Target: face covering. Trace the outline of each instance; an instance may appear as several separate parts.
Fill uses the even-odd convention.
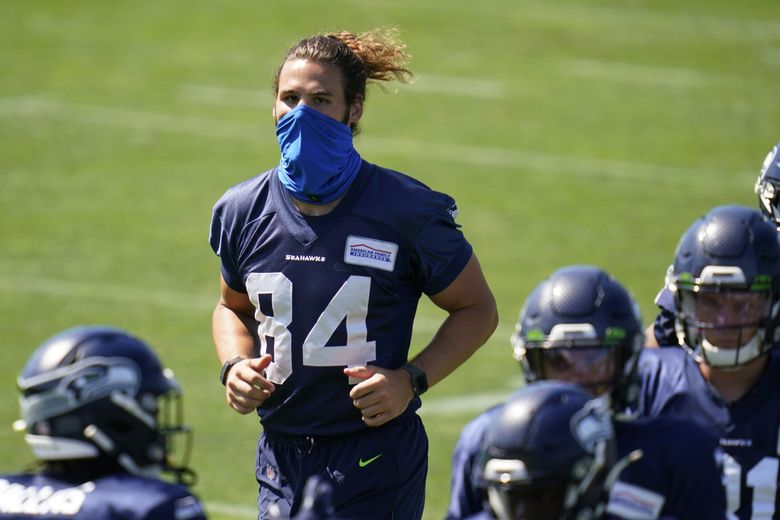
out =
[[[345,193],[359,171],[362,159],[353,146],[351,129],[346,125],[305,105],[299,105],[279,119],[276,129],[276,134],[281,150],[281,158],[278,169],[278,177],[287,190],[296,198],[306,203],[320,205],[334,201]]]

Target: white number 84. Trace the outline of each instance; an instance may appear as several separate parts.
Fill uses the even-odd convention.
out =
[[[367,341],[366,321],[371,283],[370,277],[353,275],[348,278],[326,306],[303,342],[303,364],[307,366],[349,366],[364,365],[376,359],[375,341]],[[255,319],[259,322],[258,331],[263,355],[268,353],[268,337],[273,337],[274,360],[266,370],[266,378],[276,384],[282,384],[293,372],[291,347],[292,337],[289,328],[293,318],[292,313],[293,289],[292,282],[283,273],[251,273],[247,279],[246,284],[250,300],[255,307]],[[336,329],[346,319],[347,345],[335,346],[325,346]],[[261,311],[258,294],[269,294],[274,315],[268,316]]]

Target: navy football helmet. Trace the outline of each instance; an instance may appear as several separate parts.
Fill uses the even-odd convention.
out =
[[[683,235],[677,247],[670,283],[677,309],[676,330],[680,343],[711,366],[722,369],[737,368],[768,352],[775,342],[780,306],[780,235],[773,224],[764,219],[759,211],[743,206],[729,205],[714,208],[693,223]]]
[[[778,226],[780,225],[780,142],[767,154],[755,185],[755,191],[758,196],[760,209],[765,216],[770,219]]]
[[[565,380],[583,385],[593,393],[599,395],[609,391],[614,409],[622,413],[634,407],[639,388],[637,369],[638,358],[644,343],[644,332],[638,306],[632,296],[615,278],[597,267],[585,265],[572,265],[557,270],[537,286],[527,299],[521,311],[512,340],[515,358],[520,362],[526,381],[553,379]]]
[[[513,395],[503,406],[496,420],[489,426],[478,455],[474,478],[478,488],[486,490],[490,508],[499,520],[585,520],[601,518],[609,498],[609,492],[619,472],[618,468],[615,439],[608,406],[604,399],[594,398],[580,386],[562,381],[542,381],[527,385]]]
[[[119,329],[101,326],[81,326],[66,330],[52,337],[37,348],[27,362],[17,381],[22,420],[17,422],[17,429],[26,431],[25,439],[37,458],[48,463],[93,460],[104,461],[101,467],[117,467],[135,475],[156,476],[161,471],[172,471],[180,481],[191,484],[195,477],[194,472],[186,467],[190,444],[189,430],[182,422],[181,390],[171,371],[162,367],[158,358],[147,344]],[[173,462],[174,442],[180,433],[183,437],[183,460],[178,465]]]

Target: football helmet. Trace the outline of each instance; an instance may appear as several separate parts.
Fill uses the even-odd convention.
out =
[[[562,381],[541,381],[526,385],[505,403],[495,421],[488,428],[477,458],[475,481],[478,487],[486,491],[490,507],[499,520],[584,520],[601,518],[609,498],[609,491],[617,476],[616,446],[609,408],[604,399],[594,398],[580,386]]]
[[[196,476],[186,465],[189,454],[191,436],[188,428],[182,422],[181,389],[170,370],[163,368],[157,356],[146,343],[122,330],[103,326],[78,326],[64,331],[48,339],[33,352],[18,378],[19,399],[22,419],[15,426],[26,433],[25,438],[37,459],[48,462],[99,459],[107,462],[106,466],[119,466],[131,474],[155,477],[161,471],[172,471],[180,481],[191,484]],[[180,447],[184,455],[180,464],[174,463],[174,439],[184,438]]]
[[[759,210],[737,205],[715,207],[694,222],[683,235],[676,250],[670,287],[674,295],[677,312],[675,326],[679,342],[710,365],[720,369],[735,369],[768,352],[775,342],[780,302],[780,237],[775,226],[763,218]]]
[[[512,340],[515,358],[520,362],[526,381],[560,379],[583,385],[597,396],[609,391],[615,411],[623,412],[633,408],[639,392],[637,369],[638,358],[644,343],[644,333],[638,305],[628,291],[614,278],[600,268],[587,265],[573,265],[558,269],[536,287],[527,299],[521,311]]]
[[[755,191],[758,196],[760,209],[765,216],[774,222],[776,226],[780,226],[780,142],[767,154],[755,185]]]

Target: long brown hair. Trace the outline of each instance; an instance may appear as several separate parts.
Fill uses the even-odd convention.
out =
[[[409,82],[413,76],[407,65],[410,58],[405,50],[407,46],[398,38],[398,30],[394,28],[379,28],[358,35],[345,31],[315,35],[299,41],[289,49],[276,72],[273,82],[274,95],[278,94],[279,77],[284,64],[291,60],[301,59],[323,64],[329,64],[338,67],[342,74],[343,79],[345,100],[349,107],[359,97],[365,100],[367,82],[381,82],[395,80],[405,83]],[[353,128],[353,133],[357,133],[357,128]]]

